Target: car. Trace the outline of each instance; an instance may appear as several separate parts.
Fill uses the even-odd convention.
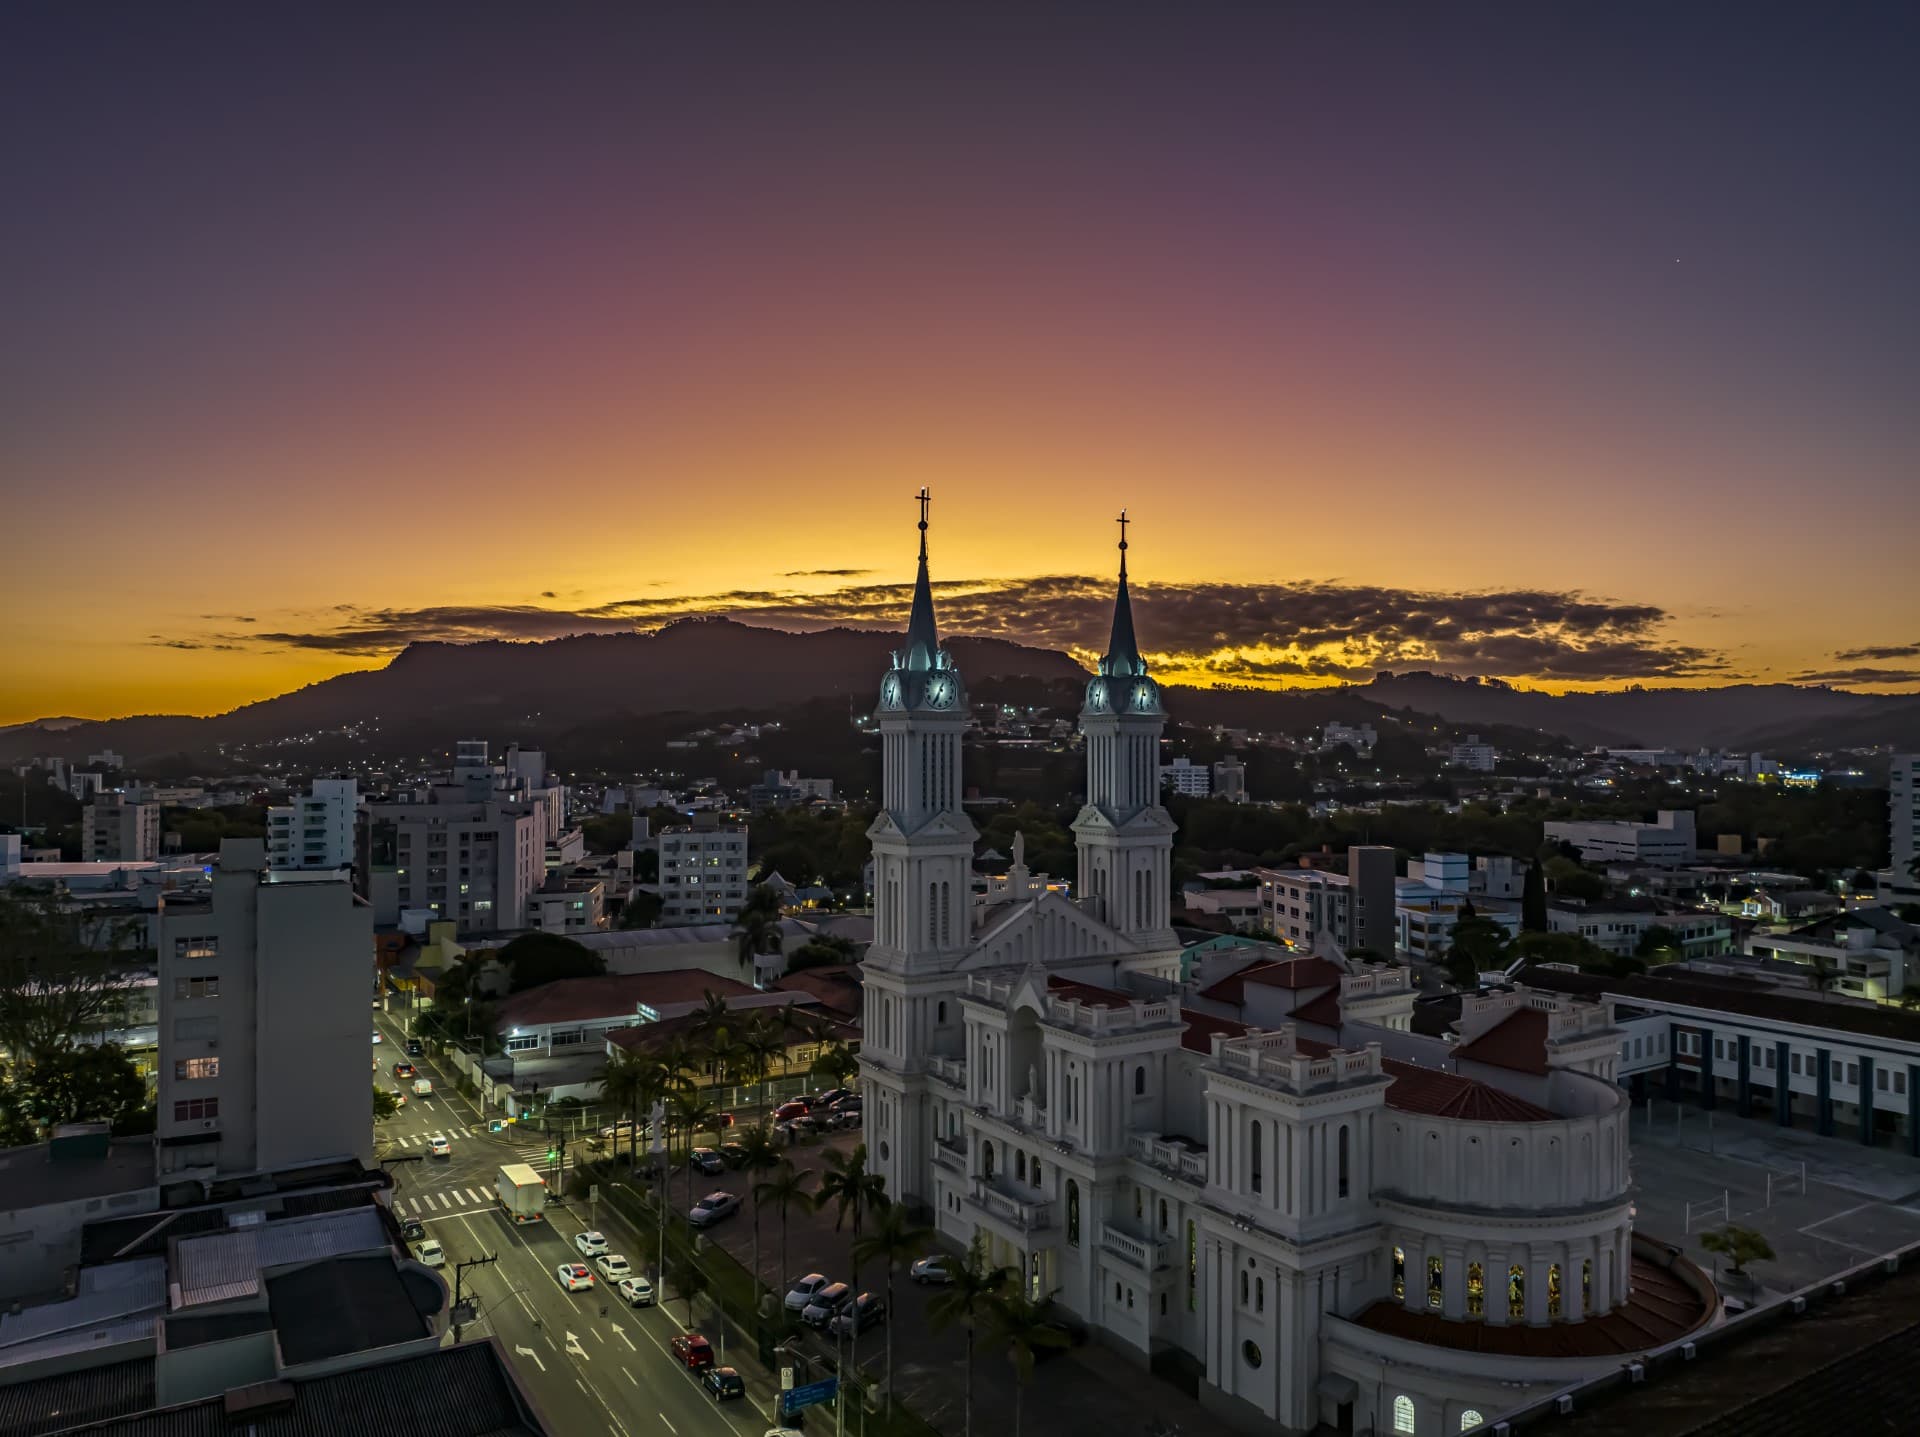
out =
[[[828,1323],[852,1297],[852,1288],[846,1282],[834,1282],[819,1291],[812,1300],[801,1312],[801,1320],[808,1325],[817,1328],[824,1328]]]
[[[782,1426],[768,1429],[762,1437],[806,1437],[805,1433],[797,1427],[791,1426]]]
[[[392,1071],[395,1079],[410,1080],[417,1076],[417,1069],[413,1063],[405,1061],[396,1061],[392,1066]]]
[[[736,1369],[730,1366],[708,1367],[702,1375],[702,1384],[715,1401],[721,1401],[744,1398],[746,1394],[745,1383]]]
[[[731,1128],[736,1125],[736,1119],[734,1114],[730,1112],[721,1112],[714,1115],[713,1122],[715,1131]]]
[[[788,1311],[800,1312],[810,1305],[818,1294],[832,1283],[830,1278],[818,1272],[808,1274],[797,1280],[784,1297],[784,1306]]]
[[[635,1275],[622,1279],[617,1286],[618,1293],[633,1307],[651,1306],[655,1304],[655,1294],[651,1282],[644,1276]]]
[[[371,1040],[373,1044],[380,1044],[384,1041],[381,1033],[377,1030],[373,1030]]]
[[[432,1094],[433,1090],[431,1081],[424,1077],[416,1075],[412,1081],[412,1091],[417,1096],[428,1096]]]
[[[450,1158],[450,1141],[443,1135],[435,1135],[429,1139],[428,1146],[429,1155],[435,1157]]]
[[[445,1265],[445,1255],[442,1245],[438,1240],[428,1239],[419,1243],[417,1249],[418,1260],[425,1265],[437,1268]]]
[[[397,1108],[406,1106],[408,1099],[406,1093],[400,1089],[396,1088],[392,1090]]]
[[[782,1104],[775,1110],[773,1117],[776,1122],[783,1122],[807,1116],[810,1110],[806,1101],[794,1100]]]
[[[403,1238],[408,1241],[417,1241],[425,1238],[426,1230],[423,1223],[417,1220],[408,1220],[402,1224],[401,1230]]]
[[[649,1136],[649,1127],[646,1123],[635,1124],[631,1119],[621,1119],[600,1129],[600,1136],[604,1139],[616,1139],[624,1140],[637,1133],[637,1137],[644,1138]]]
[[[632,1274],[630,1265],[623,1255],[607,1253],[600,1255],[594,1262],[602,1277],[616,1283],[628,1279]]]
[[[835,1087],[823,1091],[809,1100],[814,1107],[823,1105],[831,1107],[838,1102],[847,1098],[855,1096],[854,1090],[843,1087]]]
[[[609,1243],[601,1232],[589,1229],[578,1234],[573,1239],[574,1245],[581,1254],[588,1257],[595,1257],[608,1253],[610,1249]]]
[[[689,1161],[691,1166],[708,1175],[713,1175],[724,1171],[725,1163],[721,1156],[716,1150],[706,1147],[695,1147],[690,1154]]]
[[[747,1150],[743,1144],[735,1141],[721,1143],[718,1151],[726,1167],[738,1168],[746,1158]]]
[[[557,1265],[555,1271],[560,1284],[569,1292],[593,1288],[596,1282],[592,1271],[583,1263],[564,1262]]]
[[[827,1325],[827,1330],[839,1336],[851,1336],[879,1325],[884,1321],[886,1311],[884,1303],[878,1294],[867,1292],[860,1294],[856,1301],[845,1305],[832,1318]]]
[[[683,1333],[670,1339],[670,1348],[674,1357],[689,1371],[698,1371],[714,1365],[715,1357],[710,1341],[699,1333]]]
[[[688,1222],[695,1226],[706,1226],[736,1212],[741,1204],[737,1196],[722,1191],[710,1193],[695,1204],[688,1215]]]
[[[943,1254],[932,1254],[916,1260],[910,1267],[910,1280],[925,1285],[948,1285],[954,1281],[953,1259]]]
[[[835,1109],[830,1117],[835,1127],[845,1129],[863,1126],[863,1109],[859,1102]]]
[[[405,1050],[409,1056],[414,1057],[424,1056],[424,1046],[420,1039],[409,1039],[405,1045]]]

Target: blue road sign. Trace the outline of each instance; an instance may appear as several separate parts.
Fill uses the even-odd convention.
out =
[[[781,1412],[783,1416],[790,1416],[803,1408],[833,1400],[837,1391],[837,1377],[823,1380],[797,1387],[781,1394]]]

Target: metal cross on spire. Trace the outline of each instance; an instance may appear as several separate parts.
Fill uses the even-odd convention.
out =
[[[1127,511],[1123,508],[1120,512],[1117,522],[1120,528],[1120,537],[1118,546],[1121,556],[1120,566],[1122,579],[1126,578],[1126,553],[1128,546],[1126,535],[1127,526],[1130,522],[1127,515]]]
[[[920,509],[920,514],[918,525],[921,535],[922,558],[925,558],[926,534],[928,527],[928,516],[930,504],[930,489],[924,486],[919,491],[917,497]]]

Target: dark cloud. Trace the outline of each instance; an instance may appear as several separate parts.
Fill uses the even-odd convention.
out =
[[[182,650],[207,651],[238,651],[247,646],[230,642],[205,641],[171,638],[154,635],[149,637],[152,645]]]
[[[1805,672],[1794,676],[1790,682],[1846,686],[1855,685],[1904,685],[1920,682],[1920,668],[1892,668],[1864,666],[1855,668]]]
[[[541,591],[540,597],[551,600],[557,598],[556,591]]]
[[[1199,583],[1135,586],[1136,617],[1141,641],[1162,671],[1223,683],[1270,682],[1291,677],[1364,678],[1382,668],[1420,667],[1451,673],[1572,682],[1657,680],[1720,674],[1728,668],[1723,656],[1665,638],[1668,613],[1653,605],[1604,602],[1581,594],[1532,589],[1456,594],[1335,583],[1255,584]],[[713,614],[795,631],[834,627],[899,628],[910,599],[907,584],[847,584],[823,594],[743,589],[693,597],[633,597],[571,610],[528,605],[368,609],[342,604],[313,628],[215,636],[221,641],[378,657],[417,641],[530,640],[651,628],[680,617]],[[946,633],[1000,638],[1068,651],[1086,661],[1103,651],[1111,618],[1111,579],[1053,575],[1005,581],[952,581],[935,586],[941,626]]]
[[[1920,643],[1910,643],[1837,651],[1834,655],[1835,660],[1842,662],[1877,661],[1920,657]]]
[[[839,577],[843,578],[862,577],[872,573],[871,569],[851,568],[839,569],[827,568],[786,571],[782,576],[790,578],[817,577]]]
[[[251,624],[258,622],[254,616],[218,614],[206,614],[198,616],[202,619],[211,622],[233,622]]]

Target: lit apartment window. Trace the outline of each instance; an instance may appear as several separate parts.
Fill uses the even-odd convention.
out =
[[[175,1080],[197,1080],[217,1078],[219,1075],[220,1059],[216,1056],[177,1060],[175,1064]]]
[[[218,952],[218,940],[216,936],[209,935],[175,939],[174,949],[175,959],[197,959],[216,957]]]

